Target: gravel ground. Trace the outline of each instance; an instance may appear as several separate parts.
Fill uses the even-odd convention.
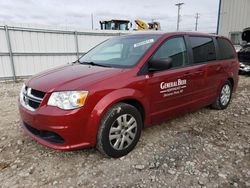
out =
[[[204,108],[194,113],[191,113],[158,126],[151,127],[143,130],[141,139],[136,148],[128,155],[119,159],[106,158],[94,149],[81,150],[70,152],[63,152],[49,149],[37,143],[23,133],[19,127],[19,116],[17,108],[17,97],[22,83],[0,83],[0,115],[0,186],[3,187],[250,187],[250,76],[241,76],[239,86],[237,92],[234,96],[231,104],[225,111],[218,111],[208,108]]]

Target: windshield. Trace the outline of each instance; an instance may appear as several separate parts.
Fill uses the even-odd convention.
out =
[[[146,52],[159,37],[160,36],[152,35],[143,35],[139,36],[132,36],[118,37],[110,39],[104,42],[92,49],[86,54],[82,56],[79,60],[80,63],[94,63],[99,65],[115,67],[132,67],[137,64],[138,61]]]

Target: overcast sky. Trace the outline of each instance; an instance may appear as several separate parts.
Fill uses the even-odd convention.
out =
[[[198,26],[198,31],[207,32],[216,32],[218,12],[219,0],[211,0],[207,1],[201,0],[0,0],[0,22],[8,23],[12,22],[17,23],[32,23],[44,25],[53,25],[65,27],[75,27],[82,28],[87,30],[91,29],[91,12],[94,16],[94,28],[100,28],[99,23],[100,20],[113,19],[127,19],[132,21],[135,26],[134,20],[139,19],[147,21],[151,21],[153,19],[161,23],[162,30],[171,31],[176,30],[177,10],[176,3],[181,2],[185,3],[181,9],[181,15],[180,30],[193,31],[195,27],[195,16],[196,12],[200,13],[199,25]]]

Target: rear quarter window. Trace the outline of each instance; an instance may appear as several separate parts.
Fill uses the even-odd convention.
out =
[[[190,40],[193,53],[193,63],[196,64],[211,61],[216,60],[216,56],[215,47],[213,41],[213,39],[209,37],[190,37]]]
[[[218,49],[218,58],[219,60],[230,59],[234,59],[235,57],[235,51],[233,47],[228,40],[221,38],[217,38],[216,41],[217,39]]]

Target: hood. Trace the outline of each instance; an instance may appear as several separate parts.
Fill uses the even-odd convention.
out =
[[[247,42],[248,44],[250,41],[250,27],[245,29],[244,29],[242,33],[242,40]]]
[[[78,64],[72,64],[74,65],[69,65],[50,70],[39,74],[34,76],[26,82],[27,86],[40,91],[47,92],[49,92],[67,90],[86,89],[86,87],[94,83],[105,79],[106,78],[113,76],[120,73],[123,69],[114,68],[106,67],[94,66]]]

